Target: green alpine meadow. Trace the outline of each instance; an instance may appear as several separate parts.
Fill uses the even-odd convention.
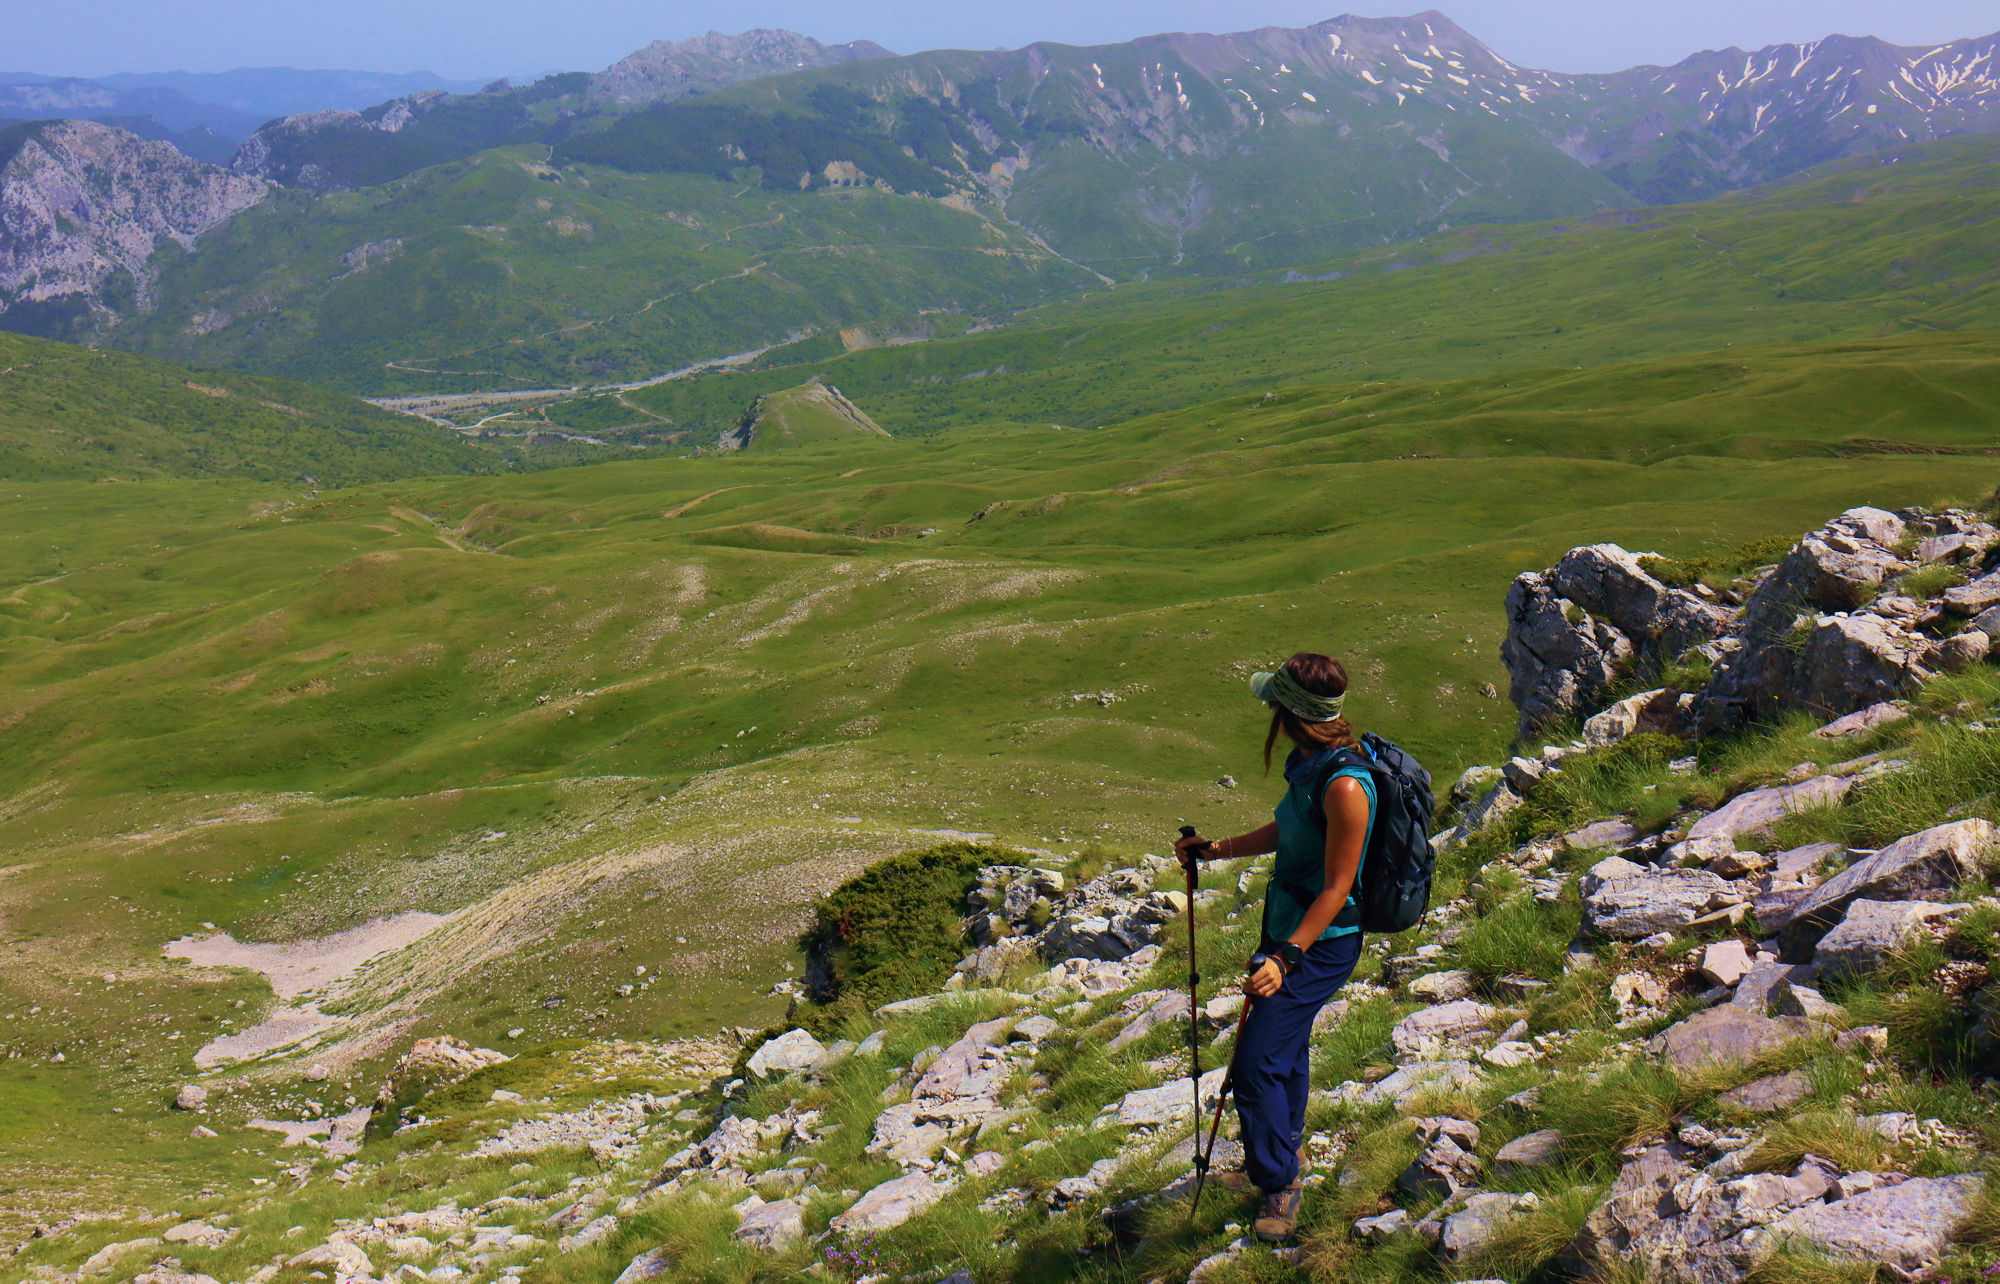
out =
[[[1994,36],[1909,47],[1843,36],[1587,76],[1519,67],[1435,12],[1103,45],[905,53],[769,30],[656,43],[603,70],[307,109],[365,73],[254,73],[300,111],[265,123],[172,96],[74,79],[0,77],[0,1264],[0,1280],[57,1284],[606,1284],[1503,1281],[1507,1284],[1970,1284],[2000,1261],[2000,81]],[[1422,913],[1384,917],[1393,879]]]

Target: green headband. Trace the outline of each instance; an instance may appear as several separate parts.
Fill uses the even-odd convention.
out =
[[[1308,723],[1331,722],[1341,717],[1344,695],[1324,696],[1306,690],[1283,668],[1275,672],[1258,672],[1250,680],[1250,688],[1258,699],[1269,705],[1282,707]]]

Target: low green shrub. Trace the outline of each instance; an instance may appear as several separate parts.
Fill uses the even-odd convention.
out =
[[[960,925],[967,897],[982,866],[1025,862],[1021,853],[964,843],[950,843],[903,853],[875,865],[836,889],[820,904],[800,942],[812,960],[815,1007],[801,1011],[799,1019],[810,1028],[826,1029],[853,1014],[891,1000],[937,991],[967,948]]]

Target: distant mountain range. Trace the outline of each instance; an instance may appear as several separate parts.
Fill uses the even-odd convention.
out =
[[[1310,265],[1455,226],[1551,219],[1708,198],[1838,160],[1950,135],[2000,132],[2000,35],[1911,49],[1861,37],[1698,54],[1675,65],[1583,76],[1518,67],[1437,12],[1218,35],[1168,34],[1090,49],[1043,43],[1013,51],[894,54],[866,42],[832,46],[783,30],[655,43],[605,70],[456,92],[432,87],[365,106],[293,113],[260,125],[229,162],[236,176],[294,189],[190,253],[132,276],[137,286],[56,314],[175,358],[268,366],[373,391],[411,391],[405,320],[460,337],[462,361],[510,362],[527,378],[623,378],[814,332],[1086,283],[1163,276],[1227,277]],[[22,100],[135,107],[115,94],[223,93],[228,87],[184,78],[171,84],[83,89],[67,81],[2,87]],[[967,280],[932,275],[989,235],[1008,271]],[[823,266],[865,251],[887,275],[867,289],[830,290]],[[851,200],[860,192],[943,204],[958,227]],[[732,230],[715,201],[758,190],[764,220]],[[226,130],[232,120],[170,114],[153,105],[159,128]],[[369,361],[329,349],[324,339],[337,314],[355,352],[387,345]],[[436,279],[419,300],[389,301],[422,262]],[[54,303],[46,278],[12,287],[45,317]],[[720,290],[770,288],[756,304],[718,312]],[[0,176],[0,202],[48,203],[5,188],[34,181],[18,167]],[[606,283],[571,297],[587,278],[563,262],[585,252]],[[389,279],[365,274],[391,244],[406,265]],[[380,189],[360,205],[315,205],[324,193]],[[361,92],[366,83],[323,81],[312,93]],[[605,291],[630,289],[635,312],[617,312]],[[918,224],[938,227],[938,243],[907,241]],[[0,296],[0,325],[26,325]],[[838,224],[843,246],[811,240]],[[238,102],[263,82],[244,72]]]
[[[1809,44],[1699,53],[1673,66],[1576,76],[1520,68],[1435,11],[1397,20],[1342,17],[1301,29],[1270,28],[1231,35],[1170,34],[1090,49],[1042,43],[1008,53],[933,52],[898,58],[873,45],[826,46],[792,33],[762,31],[653,46],[596,75],[574,74],[470,97],[426,93],[349,116],[274,121],[246,150],[237,167],[278,182],[322,190],[366,186],[504,142],[545,142],[563,159],[641,171],[755,175],[769,188],[866,182],[938,196],[953,191],[998,202],[1060,247],[1109,271],[1122,261],[1226,271],[1312,251],[1318,238],[1298,228],[1335,222],[1391,239],[1439,222],[1522,216],[1610,203],[1686,201],[1766,181],[1833,159],[1955,133],[2000,131],[2000,36],[1914,49],[1840,35]],[[1255,187],[1264,216],[1231,217]]]
[[[95,78],[56,77],[24,72],[0,73],[0,124],[47,118],[89,119],[117,124],[143,137],[171,142],[186,154],[213,163],[228,164],[243,141],[265,123],[286,115],[330,109],[358,109],[392,98],[429,90],[469,93],[482,82],[453,81],[425,72],[403,74],[281,68],[241,68],[220,73],[127,73]]]

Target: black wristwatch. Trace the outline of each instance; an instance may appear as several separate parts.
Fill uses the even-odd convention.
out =
[[[1276,955],[1284,972],[1288,977],[1303,963],[1304,949],[1295,943],[1288,941],[1280,945]]]

